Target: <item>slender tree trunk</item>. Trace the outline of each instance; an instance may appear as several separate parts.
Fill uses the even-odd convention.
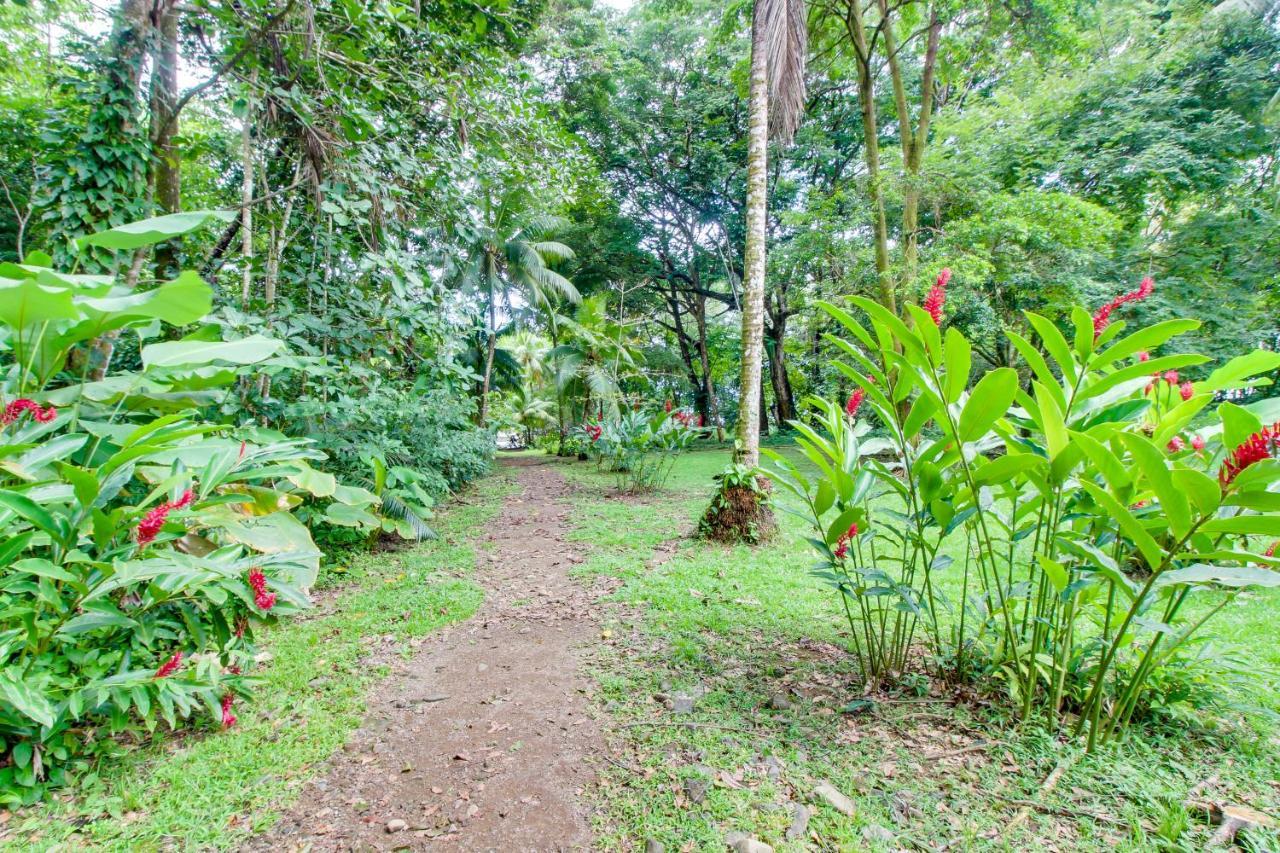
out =
[[[157,32],[152,91],[152,138],[154,203],[162,213],[175,213],[181,210],[181,177],[180,156],[175,140],[178,130],[178,118],[175,112],[178,95],[178,11],[172,0],[157,3],[155,11]],[[165,279],[176,275],[178,271],[177,244],[170,239],[156,246],[156,273],[158,278]]]
[[[887,226],[879,154],[877,121],[874,95],[874,67],[860,0],[849,0],[846,25],[855,48],[858,73],[858,88],[864,135],[864,156],[868,174],[868,191],[872,201],[875,254],[879,300],[884,307],[897,314],[896,292],[890,269]]]
[[[707,339],[706,308],[706,297],[698,293],[696,317],[698,329],[698,348],[702,377],[701,389],[705,404],[705,411],[700,412],[705,416],[707,424],[714,424],[718,441],[722,441],[724,436],[718,409],[718,402],[715,392],[714,382],[711,372]]]
[[[770,373],[775,402],[777,420],[780,427],[790,421],[796,419],[794,396],[787,372],[785,349],[784,344],[786,319],[784,315],[771,323],[768,329],[769,334],[768,347],[770,362]]]
[[[762,391],[761,381],[763,340],[764,284],[766,269],[767,161],[768,131],[768,79],[766,26],[762,0],[756,0],[753,10],[748,142],[746,232],[742,310],[742,331],[739,417],[737,427],[737,462],[753,467],[759,464],[759,444],[761,425],[760,410],[757,403]]]
[[[252,101],[246,109],[241,131],[241,143],[242,175],[240,219],[242,276],[242,309],[247,310],[252,293],[253,265],[254,258],[252,201],[254,190],[254,164],[251,123],[252,109]]]
[[[491,384],[492,371],[496,349],[496,314],[494,302],[497,295],[491,292],[488,309],[488,325],[485,368],[483,376],[479,405],[478,424],[483,428],[486,424],[488,409],[488,400]]]

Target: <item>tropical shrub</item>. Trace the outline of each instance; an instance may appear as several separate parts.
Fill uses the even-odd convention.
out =
[[[1005,332],[1027,365],[1025,376],[1010,368],[990,369],[972,384],[973,348],[955,326],[944,330],[945,274],[921,308],[910,304],[905,322],[870,299],[849,298],[862,319],[833,304],[822,305],[849,336],[831,338],[848,359],[835,365],[857,385],[846,405],[813,399],[814,420],[794,425],[809,471],[772,452],[770,476],[795,501],[789,508],[809,523],[820,562],[815,574],[835,590],[848,621],[854,651],[873,683],[901,675],[921,647],[939,674],[1003,683],[1020,715],[1062,726],[1072,711],[1091,748],[1122,733],[1137,711],[1175,696],[1161,668],[1182,663],[1178,656],[1221,608],[1248,587],[1280,585],[1272,539],[1279,536],[1280,430],[1273,400],[1245,408],[1224,402],[1208,413],[1218,394],[1256,383],[1280,363],[1280,355],[1261,350],[1235,358],[1199,380],[1182,380],[1176,372],[1208,361],[1197,354],[1159,350],[1199,325],[1195,320],[1170,320],[1128,333],[1116,310],[1151,293],[1150,281],[1093,313],[1076,306],[1066,333],[1035,312],[1024,315],[1042,348],[1012,329]],[[886,439],[868,439],[867,410],[886,428]]]
[[[205,709],[213,720],[232,726],[236,697],[249,694],[254,626],[305,609],[321,556],[308,530],[291,511],[309,497],[361,513],[377,507],[378,498],[310,466],[323,455],[310,444],[254,427],[237,429],[202,420],[196,408],[209,405],[247,368],[281,357],[279,342],[260,336],[224,342],[199,329],[179,340],[154,340],[161,330],[196,323],[210,310],[212,290],[192,272],[149,289],[133,289],[109,276],[65,274],[52,269],[47,255],[31,254],[25,264],[0,264],[0,531],[0,801],[29,802],[45,787],[62,783],[76,763],[113,747],[110,734],[154,729],[162,719],[171,727]],[[212,215],[182,214],[124,226],[82,240],[105,249],[133,249],[197,227]],[[90,379],[90,362],[72,363],[72,354],[108,351],[100,342],[127,333],[139,339],[141,369]]]
[[[667,408],[650,414],[640,410],[621,410],[616,417],[581,426],[581,433],[601,465],[618,474],[619,490],[632,492],[650,491],[660,487],[666,480],[677,456],[688,448],[702,430],[691,413]]]

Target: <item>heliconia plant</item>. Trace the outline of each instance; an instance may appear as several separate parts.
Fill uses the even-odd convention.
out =
[[[699,418],[691,412],[672,408],[669,402],[653,414],[641,409],[622,409],[613,417],[594,423],[583,424],[582,431],[591,455],[595,456],[599,464],[618,474],[620,490],[633,492],[650,491],[660,487],[666,480],[678,454],[686,450],[704,430]]]
[[[159,330],[196,323],[211,309],[212,289],[191,272],[149,289],[130,289],[109,276],[61,274],[34,252],[24,264],[0,264],[0,685],[0,803],[28,803],[124,730],[152,731],[161,720],[172,726],[204,709],[211,720],[230,726],[234,699],[250,693],[254,627],[306,609],[321,557],[308,529],[293,513],[306,498],[368,515],[379,499],[311,466],[323,457],[310,444],[255,427],[237,428],[204,420],[199,407],[214,403],[242,370],[282,357],[280,343],[260,336],[225,342],[202,332],[180,340],[153,340]],[[89,363],[73,363],[91,340],[106,333],[140,335],[142,370],[89,378]],[[198,226],[210,216],[184,213],[94,235],[95,245],[134,247]]]
[[[1114,738],[1152,701],[1151,680],[1244,588],[1280,585],[1280,563],[1267,548],[1280,534],[1280,455],[1277,401],[1212,407],[1219,393],[1262,383],[1280,364],[1278,354],[1262,350],[1236,357],[1199,380],[1184,380],[1175,372],[1205,364],[1206,357],[1190,353],[1154,354],[1177,336],[1199,327],[1195,320],[1167,320],[1129,333],[1116,310],[1153,292],[1150,279],[1094,312],[1074,307],[1066,333],[1047,317],[1027,311],[1026,322],[1040,344],[1012,329],[1005,332],[1025,363],[1021,370],[1005,367],[975,373],[972,345],[944,316],[946,275],[930,292],[926,309],[909,304],[902,319],[868,298],[850,297],[850,308],[821,304],[848,336],[830,336],[845,357],[835,365],[857,388],[846,404],[812,399],[813,420],[794,424],[809,469],[772,452],[770,475],[816,534],[810,540],[821,559],[816,573],[839,593],[856,656],[871,683],[888,681],[910,668],[917,650],[939,676],[1004,684],[1019,715],[1060,728],[1071,718],[1090,748]],[[871,414],[886,434],[872,439],[866,414]]]

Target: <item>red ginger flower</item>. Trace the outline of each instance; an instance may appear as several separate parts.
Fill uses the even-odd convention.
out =
[[[847,401],[845,407],[845,412],[847,416],[851,418],[855,417],[857,412],[865,397],[865,391],[859,387],[852,392]]]
[[[1190,443],[1194,451],[1199,452],[1205,448],[1206,444],[1205,440],[1198,434],[1192,436]]]
[[[834,553],[837,558],[843,560],[848,554],[850,541],[857,536],[858,530],[857,523],[851,525],[847,531],[839,537]]]
[[[1176,370],[1169,370],[1164,373],[1162,377],[1165,382],[1171,385],[1177,385],[1179,381],[1179,376]]]
[[[1270,427],[1266,427],[1252,435],[1233,450],[1223,462],[1219,475],[1220,485],[1224,488],[1228,487],[1240,473],[1255,463],[1272,457],[1276,450],[1277,441],[1280,437],[1280,421]]]
[[[223,726],[227,728],[234,726],[237,721],[237,717],[230,711],[234,703],[234,695],[231,693],[225,693],[221,700],[222,717],[221,721]]]
[[[1175,436],[1168,441],[1167,448],[1170,453],[1176,453],[1185,449],[1186,445],[1185,441],[1179,436]]]
[[[1112,312],[1125,304],[1143,300],[1150,296],[1154,289],[1154,279],[1147,277],[1141,281],[1138,289],[1118,296],[1102,307],[1093,315],[1094,339],[1096,340],[1109,325]]]
[[[1137,354],[1138,362],[1143,363],[1149,361],[1150,357],[1149,353],[1146,351],[1139,351]]]
[[[1185,381],[1180,385],[1179,389],[1182,400],[1187,401],[1191,399],[1194,395],[1194,387],[1190,381]]]
[[[670,413],[673,408],[673,402],[669,399],[664,402],[664,408],[665,412]]]
[[[11,424],[18,420],[24,412],[31,412],[32,416],[37,422],[44,423],[51,422],[57,416],[56,408],[51,405],[44,410],[35,402],[26,398],[20,398],[12,401],[5,407],[3,414],[0,418],[0,424],[5,425]]]
[[[1267,549],[1264,551],[1263,556],[1270,558],[1274,557],[1279,546],[1280,548],[1280,540],[1276,540],[1271,542]]]
[[[162,679],[170,676],[177,671],[181,664],[183,657],[182,651],[178,651],[158,668],[155,674],[155,678]]]
[[[269,611],[275,606],[277,595],[268,590],[266,578],[260,568],[251,568],[248,574],[248,582],[255,594],[255,603],[260,610]]]
[[[195,496],[191,489],[186,489],[179,499],[174,502],[163,502],[149,511],[138,525],[135,532],[135,537],[139,547],[145,547],[153,541],[161,530],[168,515],[172,510],[184,508],[191,504]]]
[[[950,268],[943,268],[939,274],[934,285],[927,294],[922,307],[930,316],[936,325],[940,326],[943,319],[943,309],[946,297],[945,289],[952,275]]]

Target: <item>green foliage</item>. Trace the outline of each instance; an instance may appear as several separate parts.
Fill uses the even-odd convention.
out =
[[[910,326],[871,300],[853,297],[864,322],[832,303],[823,306],[849,337],[833,339],[849,360],[837,363],[888,431],[888,438],[865,440],[869,429],[834,402],[814,400],[815,421],[795,424],[800,449],[817,470],[808,472],[776,453],[770,476],[798,504],[792,508],[812,526],[811,544],[821,560],[815,574],[837,593],[848,618],[853,647],[869,680],[893,680],[908,670],[913,642],[924,639],[939,673],[1003,684],[1022,716],[1063,725],[1068,709],[1078,714],[1077,732],[1088,729],[1090,748],[1121,733],[1136,713],[1179,692],[1153,688],[1208,619],[1245,588],[1280,586],[1279,561],[1262,552],[1268,537],[1280,537],[1280,515],[1271,496],[1280,468],[1259,416],[1275,419],[1270,403],[1218,407],[1219,424],[1199,429],[1195,448],[1183,435],[1218,392],[1247,386],[1280,364],[1280,356],[1264,350],[1238,357],[1200,381],[1178,386],[1176,371],[1206,359],[1176,352],[1148,356],[1198,324],[1176,319],[1126,333],[1123,321],[1100,328],[1083,308],[1074,308],[1068,334],[1040,314],[1025,313],[1043,344],[1047,358],[1014,333],[1011,338],[1032,369],[1025,381],[1012,368],[996,368],[971,383],[972,344],[954,325],[941,332],[928,313],[909,305]],[[1260,459],[1239,471],[1238,447],[1249,440],[1261,444]],[[938,576],[962,574],[957,598],[939,592]]]
[[[290,512],[309,495],[330,499],[331,506],[366,507],[377,503],[376,495],[344,485],[310,466],[323,455],[307,443],[252,427],[238,430],[201,420],[192,408],[235,379],[237,368],[270,360],[280,348],[276,341],[176,341],[142,346],[143,370],[88,382],[61,370],[73,349],[109,329],[150,337],[165,325],[184,325],[200,319],[210,306],[210,289],[191,273],[147,291],[132,291],[108,277],[60,274],[33,254],[26,265],[0,268],[0,321],[5,409],[0,435],[0,559],[5,579],[0,597],[0,735],[7,760],[0,770],[0,798],[11,803],[30,801],[124,731],[170,725],[203,712],[228,720],[234,697],[252,692],[253,625],[304,610],[321,558],[306,527]],[[146,229],[152,241],[203,222],[196,216],[190,222]]]
[[[684,452],[704,430],[694,425],[694,416],[682,411],[660,410],[650,415],[638,409],[620,411],[618,416],[596,424],[588,423],[581,428],[583,437],[589,442],[590,450],[600,464],[618,475],[618,489],[633,493],[653,491],[661,487],[680,453]]]

